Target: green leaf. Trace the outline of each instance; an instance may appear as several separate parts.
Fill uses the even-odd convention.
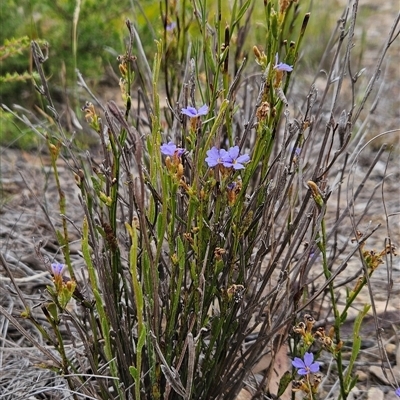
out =
[[[138,352],[142,349],[145,343],[146,337],[146,329],[145,325],[143,325],[141,330],[140,331],[139,337],[137,345]]]
[[[232,23],[232,28],[240,21],[250,5],[251,1],[252,0],[247,0],[242,6],[239,11],[237,16],[233,24]]]
[[[204,46],[204,52],[205,56],[206,64],[211,70],[211,71],[214,76],[217,72],[216,64],[214,58],[212,51],[211,52],[212,47],[210,39],[208,39],[208,41]]]
[[[130,366],[129,369],[129,371],[132,377],[134,378],[135,382],[138,381],[139,377],[138,374],[138,370],[134,366]]]
[[[292,380],[292,375],[288,370],[281,378],[279,384],[278,390],[277,397],[279,397],[284,393],[287,388],[289,384]]]
[[[273,12],[271,16],[271,32],[275,40],[279,39],[278,38],[278,14],[275,12]]]
[[[347,317],[347,312],[344,312],[340,317],[340,324],[342,324],[346,321]]]

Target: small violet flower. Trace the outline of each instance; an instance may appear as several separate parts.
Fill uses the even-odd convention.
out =
[[[186,108],[182,108],[181,113],[191,118],[195,118],[200,116],[207,115],[209,109],[207,105],[205,104],[197,110],[196,108],[189,106]]]
[[[250,159],[250,157],[246,154],[239,156],[239,146],[234,146],[229,149],[223,153],[221,153],[222,151],[221,149],[220,153],[223,166],[228,168],[232,167],[236,170],[240,169],[244,169],[245,167],[242,163],[247,163]]]
[[[229,168],[233,167],[236,170],[246,168],[243,164],[249,161],[250,157],[246,154],[239,156],[239,146],[232,147],[227,151],[224,149],[218,149],[214,146],[206,153],[208,157],[205,160],[210,168],[217,166],[218,164],[222,164],[224,167]]]
[[[299,370],[297,371],[299,375],[307,375],[310,373],[314,373],[318,372],[320,367],[318,362],[312,362],[314,361],[314,357],[312,353],[305,352],[304,357],[304,362],[301,358],[295,357],[293,362],[292,363],[293,366]]]
[[[60,263],[52,263],[51,266],[51,271],[54,276],[55,277],[59,277],[61,276],[64,269],[65,265]]]
[[[163,155],[171,156],[171,157],[175,155],[175,154],[179,157],[184,153],[185,149],[177,147],[173,142],[170,142],[166,144],[162,144],[160,147],[160,150]]]
[[[217,166],[217,165],[222,163],[221,155],[221,151],[225,152],[226,154],[226,151],[222,149],[222,150],[217,149],[214,145],[211,149],[206,152],[207,156],[207,157],[205,160],[210,168]]]
[[[278,55],[278,53],[276,53],[275,60],[275,64],[273,68],[279,71],[284,71],[289,72],[293,71],[293,67],[281,62],[279,62]]]
[[[166,30],[170,32],[171,31],[173,31],[176,27],[177,26],[176,22],[173,21],[173,22],[168,23],[166,26]]]
[[[395,390],[395,394],[399,397],[400,397],[400,387]]]

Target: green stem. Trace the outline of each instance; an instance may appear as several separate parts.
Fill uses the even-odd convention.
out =
[[[68,267],[68,271],[72,279],[75,279],[74,271],[72,267],[70,255],[69,244],[69,238],[67,225],[66,212],[66,200],[64,191],[62,189],[59,176],[57,164],[56,162],[58,157],[59,149],[55,146],[51,144],[48,139],[48,145],[51,156],[51,162],[54,173],[54,175],[59,196],[59,206],[62,224],[63,232],[62,236],[58,231],[57,236],[60,243],[67,267]]]
[[[321,233],[320,240],[318,244],[322,254],[323,270],[325,277],[327,280],[331,277],[331,273],[328,267],[327,255],[326,230],[326,226],[325,221],[323,216],[321,219]],[[333,280],[329,285],[329,290],[335,321],[334,327],[336,343],[338,344],[341,343],[340,327],[341,325],[341,318],[336,299],[334,291],[334,285]],[[337,365],[341,396],[345,400],[347,397],[345,387],[342,354],[339,350],[335,355],[335,360]],[[324,206],[320,212],[325,212]]]

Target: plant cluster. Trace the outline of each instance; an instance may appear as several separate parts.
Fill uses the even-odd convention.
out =
[[[113,101],[104,104],[94,96],[81,107],[87,122],[98,137],[101,159],[79,150],[65,133],[51,95],[42,64],[46,61],[37,42],[32,42],[32,52],[40,79],[36,84],[51,114],[55,129],[38,132],[46,141],[58,190],[61,225],[54,232],[63,255],[60,263],[41,256],[39,245],[36,253],[53,277],[53,285],[47,287],[41,307],[47,324],[40,323],[26,300],[22,316],[33,324],[53,350],[37,346],[49,359],[41,365],[66,377],[73,398],[120,399],[234,399],[244,388],[256,399],[282,395],[290,387],[308,399],[318,399],[323,374],[318,358],[323,350],[337,362],[339,397],[346,399],[357,381],[353,367],[360,350],[360,327],[370,305],[366,305],[354,323],[351,362],[344,371],[341,328],[347,317],[347,311],[378,266],[395,256],[395,246],[390,242],[379,254],[364,247],[377,226],[361,234],[355,229],[339,252],[335,247],[341,222],[350,212],[352,204],[343,210],[331,200],[342,195],[334,180],[352,173],[347,151],[352,145],[352,132],[360,111],[356,103],[357,74],[352,78],[353,96],[348,104],[341,104],[339,95],[349,69],[357,8],[348,9],[338,30],[335,57],[340,66],[338,71],[333,63],[322,99],[313,85],[304,97],[304,107],[296,118],[291,116],[290,89],[310,15],[302,12],[296,1],[264,1],[265,42],[253,46],[251,55],[245,58],[245,39],[255,1],[234,2],[228,15],[219,0],[215,20],[210,21],[206,1],[192,2],[190,12],[173,1],[162,7],[164,39],[157,41],[152,69],[145,58],[136,28],[128,19],[129,41],[125,53],[118,57],[122,107]],[[85,217],[77,221],[69,213],[58,169],[62,158],[74,176]],[[300,323],[297,318],[324,295],[328,295],[334,318],[332,330],[314,329],[315,318],[307,313]],[[359,254],[360,278],[347,296],[345,308],[340,312],[337,278]],[[70,249],[70,229],[79,232],[84,267],[78,270]],[[293,335],[288,370],[277,378],[273,376],[278,354],[289,346]],[[258,374],[252,371],[266,353],[271,355],[270,363]],[[160,80],[164,85],[167,104],[164,117],[160,104]],[[323,277],[318,289],[311,294],[309,276]],[[22,326],[1,307],[0,311],[16,325]],[[334,102],[327,105],[325,98],[332,90]],[[257,78],[245,75],[247,63]],[[33,336],[24,330],[24,336],[36,346]],[[273,379],[280,381],[277,391],[272,387]],[[301,26],[293,38],[292,25]],[[136,92],[132,83],[140,81],[140,87]],[[81,75],[80,84],[90,92]],[[322,113],[329,107],[328,118]],[[222,14],[227,21],[223,27]]]

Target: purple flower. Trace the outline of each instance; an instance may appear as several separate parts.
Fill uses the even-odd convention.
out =
[[[246,154],[239,156],[239,146],[235,146],[222,153],[222,149],[220,152],[221,159],[224,166],[228,168],[232,167],[236,170],[240,169],[244,169],[246,167],[242,164],[249,161],[250,157]]]
[[[395,394],[399,397],[400,397],[400,387],[395,390]]]
[[[299,375],[307,375],[310,373],[315,373],[319,371],[319,363],[315,362],[312,361],[314,361],[314,357],[312,353],[305,352],[304,357],[304,362],[301,358],[295,357],[293,362],[292,363],[293,366],[299,370],[297,371]]]
[[[176,22],[173,21],[173,22],[168,23],[166,26],[166,30],[169,31],[173,31],[176,27],[177,26]]]
[[[226,151],[222,149],[220,150],[213,146],[211,149],[206,152],[207,156],[207,157],[205,160],[210,168],[217,166],[217,165],[222,163],[221,155],[221,151],[222,152],[226,153]]]
[[[197,110],[196,108],[189,106],[186,108],[182,108],[181,113],[191,118],[195,118],[203,115],[207,115],[209,107],[205,104]]]
[[[63,269],[65,268],[65,264],[57,263],[52,263],[51,266],[51,271],[54,277],[61,276],[62,274]]]
[[[174,156],[176,153],[178,157],[182,155],[184,153],[185,149],[177,147],[173,142],[169,142],[168,144],[162,144],[160,147],[161,153],[164,155],[170,156]]]
[[[278,53],[276,53],[275,60],[275,64],[273,68],[279,71],[284,71],[289,72],[293,71],[293,67],[281,62],[279,62],[278,55]]]

